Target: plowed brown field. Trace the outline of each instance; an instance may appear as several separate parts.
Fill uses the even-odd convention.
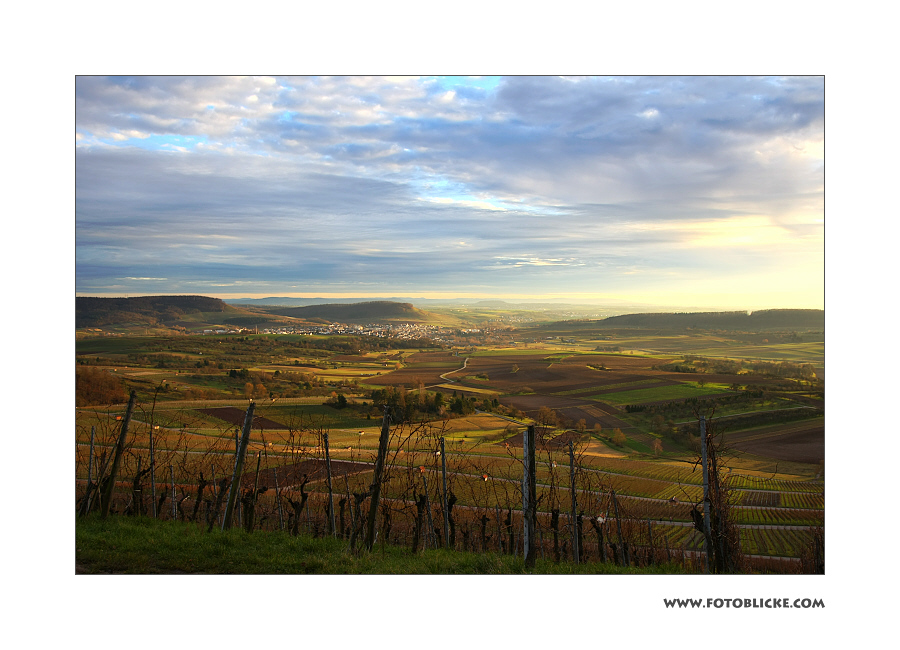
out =
[[[728,439],[729,447],[752,454],[789,461],[807,463],[817,463],[823,461],[825,454],[825,424],[794,423],[729,434]]]
[[[216,408],[201,408],[196,410],[200,412],[217,418],[225,421],[237,427],[243,427],[246,411],[233,407],[218,407]],[[252,429],[277,430],[289,429],[286,425],[262,416],[257,416],[253,418]]]
[[[444,383],[445,380],[440,377],[441,373],[451,372],[452,368],[403,368],[389,373],[373,377],[366,377],[364,381],[367,384],[383,386],[391,386],[404,387],[408,389],[418,389],[420,381],[425,386],[430,386],[436,384]]]
[[[306,476],[311,482],[324,481],[327,477],[324,460],[318,459],[310,459],[293,464],[277,468],[277,479],[279,488],[288,488],[300,484]],[[374,471],[371,464],[337,460],[331,459],[332,480],[340,477]],[[258,486],[274,489],[276,476],[275,469],[270,468],[259,472]],[[256,483],[256,472],[245,472],[241,478],[241,485],[245,488],[252,488]]]
[[[501,404],[515,407],[530,416],[536,416],[541,407],[546,406],[575,422],[583,418],[588,429],[593,429],[594,425],[599,423],[602,428],[611,430],[617,428],[627,431],[631,426],[617,417],[614,413],[612,408],[598,403],[576,398],[554,396],[550,395],[520,395],[518,396],[506,396],[499,398]]]

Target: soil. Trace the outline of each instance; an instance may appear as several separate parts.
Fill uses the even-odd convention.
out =
[[[218,407],[216,408],[201,408],[196,410],[207,415],[212,416],[229,423],[237,427],[243,427],[246,411],[235,407]],[[253,418],[252,430],[256,430],[260,429],[265,430],[284,430],[290,427],[265,417],[257,416]]]
[[[309,459],[290,465],[277,467],[277,481],[280,489],[298,489],[305,476],[309,477],[311,483],[325,481],[327,477],[324,459]],[[331,459],[332,480],[335,481],[339,478],[356,474],[373,471],[373,465],[366,463],[358,463]],[[274,489],[276,476],[274,467],[259,472],[259,486]],[[249,489],[257,484],[256,473],[244,473],[241,478],[242,488]]]
[[[728,435],[728,446],[737,450],[756,455],[788,461],[813,464],[821,462],[825,456],[825,429],[823,424],[808,425],[800,426],[793,424],[769,427],[752,431],[732,433]]]
[[[367,377],[363,380],[366,384],[386,386],[404,386],[410,389],[418,388],[420,380],[424,386],[445,383],[445,380],[439,375],[452,371],[452,368],[403,368],[399,370],[394,370],[390,367],[381,371],[386,373],[390,370],[389,374],[384,374],[377,376]]]
[[[541,407],[546,406],[574,422],[584,418],[587,430],[592,430],[597,423],[604,430],[611,430],[618,428],[624,431],[631,427],[628,423],[618,418],[611,407],[600,403],[576,398],[534,394],[534,395],[505,396],[498,399],[502,405],[515,407],[530,416],[536,416]]]
[[[564,451],[568,449],[569,440],[576,444],[585,436],[573,431],[567,431],[555,436],[552,435],[552,430],[542,427],[535,427],[535,433],[536,445],[540,448],[548,448],[555,451]],[[502,445],[508,445],[511,447],[522,448],[524,443],[524,432],[520,431],[519,433],[503,441],[495,444]]]

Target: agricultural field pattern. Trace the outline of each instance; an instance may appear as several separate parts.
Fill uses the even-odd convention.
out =
[[[797,573],[806,571],[824,527],[824,332],[784,328],[765,333],[637,328],[591,328],[591,324],[536,323],[527,327],[497,326],[503,315],[491,313],[490,322],[441,327],[440,342],[345,334],[227,332],[79,334],[76,340],[76,499],[81,503],[88,486],[109,464],[131,390],[136,395],[127,444],[110,509],[206,523],[214,522],[251,399],[255,409],[241,485],[255,500],[237,508],[243,525],[324,534],[329,527],[325,454],[327,445],[338,534],[352,536],[357,496],[371,485],[385,410],[390,410],[388,468],[383,480],[381,529],[389,542],[414,548],[439,543],[443,506],[442,476],[448,476],[455,549],[521,553],[523,431],[534,425],[538,442],[536,478],[540,554],[565,558],[572,555],[577,535],[582,561],[611,561],[622,548],[630,549],[633,561],[674,561],[696,570],[705,539],[692,518],[703,498],[699,453],[700,417],[713,433],[745,573]],[[433,531],[420,522],[424,494]],[[579,525],[568,515],[574,487]],[[618,538],[609,524],[617,511]],[[152,444],[155,470],[148,474]]]

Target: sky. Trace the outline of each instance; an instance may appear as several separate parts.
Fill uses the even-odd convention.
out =
[[[75,81],[75,294],[99,296],[194,294],[222,297],[385,297],[542,299],[584,303],[627,302],[679,308],[825,308],[824,188],[824,77],[663,76],[613,77],[77,77]]]

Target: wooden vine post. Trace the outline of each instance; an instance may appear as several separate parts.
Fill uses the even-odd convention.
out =
[[[623,536],[615,491],[611,489],[610,493],[614,509],[614,513],[616,520],[618,545],[616,551],[620,558],[620,562],[621,566],[626,566],[627,559],[625,553]]]
[[[371,551],[374,545],[375,537],[375,531],[384,465],[390,434],[390,407],[385,405],[383,420],[375,466],[373,482],[370,487],[371,499],[366,532],[365,545],[366,551]]]
[[[223,531],[231,528],[233,515],[235,504],[239,490],[239,486],[244,458],[249,441],[253,418],[253,414],[255,407],[255,403],[251,401],[245,416],[242,435],[236,457],[233,476],[228,497],[225,514],[222,523],[222,529]]]
[[[159,390],[161,389],[161,385],[156,388],[154,393],[153,404],[151,408],[149,434],[150,473],[151,485],[151,501],[153,518],[157,519],[157,509],[155,475],[155,447],[153,435],[154,427],[154,422],[155,406]]]
[[[170,470],[171,483],[172,491],[172,503],[173,521],[177,520],[177,513],[176,490],[174,474],[174,465],[170,464],[169,466]]]
[[[101,496],[101,518],[107,518],[109,511],[118,471],[124,451],[128,429],[134,406],[136,399],[136,392],[132,389],[121,428],[119,437],[116,444],[113,463],[110,472],[105,488]]]
[[[427,482],[424,466],[419,469],[422,475],[424,490],[425,507],[426,519],[428,528],[425,536],[424,537],[425,547],[430,541],[433,548],[437,548],[434,531],[434,525],[432,519],[431,507]]]
[[[333,487],[332,482],[332,472],[330,458],[328,432],[323,432],[323,443],[324,447],[328,497],[327,510],[328,508],[328,524],[329,532],[332,536],[336,536],[336,531],[334,505]]]
[[[701,458],[702,466],[703,488],[703,507],[704,511],[703,518],[703,530],[705,546],[704,565],[704,573],[710,573],[710,553],[712,549],[711,543],[712,539],[710,527],[710,508],[707,440],[705,416],[701,416],[699,424],[700,428]]]
[[[94,452],[95,432],[95,426],[91,425],[91,434],[89,452],[88,472],[87,476],[88,482],[88,486],[90,487],[92,480],[92,469]]]
[[[257,460],[255,480],[254,487],[254,494],[253,498],[254,510],[258,499],[259,488],[260,472],[260,468],[262,456],[262,451],[257,451]]]
[[[277,466],[273,469],[274,485],[275,483],[276,500],[278,508],[279,518],[279,530],[284,530],[283,512],[277,474]]]
[[[86,515],[90,510],[90,508],[93,497],[94,486],[92,480],[92,471],[94,451],[95,428],[92,424],[90,443],[86,491],[82,502],[79,514],[82,516]]]
[[[523,463],[524,467],[523,476],[523,551],[525,568],[534,568],[536,559],[534,534],[536,519],[536,476],[535,445],[535,425],[528,425],[523,442]]]
[[[211,465],[212,486],[214,498],[214,503],[218,506],[219,502],[217,486],[215,470],[215,466]],[[209,524],[209,531],[213,530],[212,529],[212,524],[208,522]],[[218,507],[215,514],[218,518]]]
[[[442,461],[442,477],[443,481],[442,498],[443,522],[444,548],[449,548],[450,545],[449,540],[448,502],[445,446],[444,437],[440,436],[440,453]]]
[[[573,557],[576,564],[580,564],[580,554],[578,530],[578,524],[576,516],[577,505],[576,496],[575,469],[575,462],[573,441],[569,439],[570,471],[571,512],[570,519],[570,524],[572,532],[573,546]]]
[[[235,428],[235,467],[237,466],[238,458],[240,451],[240,444],[241,430]],[[238,492],[235,506],[238,524],[242,521],[242,503],[239,490]]]
[[[149,445],[150,463],[151,495],[152,515],[154,519],[158,518],[156,498],[155,469],[155,462],[153,432],[153,415],[151,411],[150,425],[149,430]]]

